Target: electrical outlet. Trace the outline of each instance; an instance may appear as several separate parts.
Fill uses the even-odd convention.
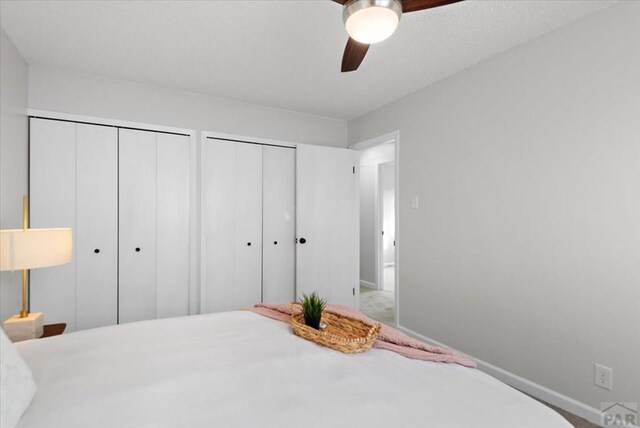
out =
[[[597,363],[595,365],[594,380],[594,384],[605,389],[609,390],[613,390],[613,369],[610,368]]]

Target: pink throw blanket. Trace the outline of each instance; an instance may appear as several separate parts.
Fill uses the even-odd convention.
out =
[[[373,346],[376,348],[388,350],[409,358],[435,362],[454,363],[473,368],[476,367],[476,363],[471,359],[444,348],[432,346],[416,340],[393,328],[383,324],[378,338]],[[255,313],[277,320],[289,323],[292,312],[291,304],[258,304],[249,310]],[[339,305],[327,305],[326,309],[336,313],[353,317],[372,324],[377,323],[360,312],[345,306]]]

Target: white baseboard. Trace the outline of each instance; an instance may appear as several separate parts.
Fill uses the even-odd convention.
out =
[[[478,365],[478,369],[507,384],[527,394],[571,413],[585,419],[601,427],[601,412],[597,409],[543,386],[502,369],[491,364],[473,357],[474,356],[468,356],[476,361]],[[398,325],[398,329],[415,338],[432,345],[451,349],[461,354],[463,353],[435,340],[431,339],[402,326]]]
[[[375,283],[369,282],[361,279],[360,282],[360,286],[362,286],[373,289],[377,290],[378,289]]]

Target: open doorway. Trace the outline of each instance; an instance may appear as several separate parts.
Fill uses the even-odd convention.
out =
[[[391,325],[397,325],[397,226],[396,222],[397,174],[397,136],[390,135],[360,143],[350,147],[359,151],[359,169],[358,173],[359,189],[360,241],[360,284],[359,309],[373,319]]]

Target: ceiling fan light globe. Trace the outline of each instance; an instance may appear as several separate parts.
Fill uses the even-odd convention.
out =
[[[386,39],[393,34],[397,27],[402,13],[402,7],[399,1],[395,0],[356,0],[346,3],[343,15],[346,29],[350,37],[361,43],[368,44],[372,44],[380,42]]]

